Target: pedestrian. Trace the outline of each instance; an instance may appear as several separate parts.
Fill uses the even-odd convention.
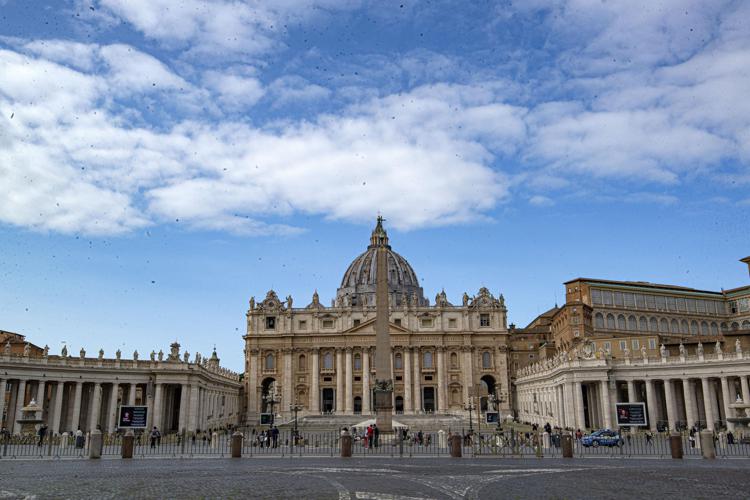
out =
[[[550,434],[552,433],[552,428],[550,423],[548,422],[547,422],[544,427],[545,433],[546,431],[549,435]]]
[[[43,443],[45,436],[46,436],[48,427],[44,424],[42,424],[38,430],[37,435],[38,433],[38,447],[41,447]]]
[[[734,435],[732,431],[728,431],[726,435],[727,443],[727,444],[732,445],[735,443],[734,436]]]
[[[157,444],[160,439],[160,433],[157,427],[155,426],[154,426],[150,434],[150,448],[154,449],[157,445]]]
[[[368,426],[366,432],[367,448],[372,448],[372,447],[374,443],[374,429],[372,424]]]
[[[271,431],[272,437],[273,448],[277,448],[278,447],[278,443],[279,431],[277,427],[273,426]]]
[[[376,424],[373,424],[373,440],[374,440],[373,444],[376,449],[379,445],[379,437],[380,433],[379,429]]]
[[[424,444],[423,443],[423,431],[420,429],[417,434],[417,443],[420,445]]]
[[[653,440],[652,442],[653,436],[653,434],[649,431],[648,430],[645,434],[646,440],[646,444],[649,445],[653,445]]]
[[[85,445],[85,438],[81,429],[80,426],[79,426],[75,433],[75,447],[78,449],[83,449]]]

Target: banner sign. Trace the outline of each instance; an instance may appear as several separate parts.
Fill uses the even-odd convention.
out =
[[[121,406],[119,414],[119,428],[136,428],[145,429],[147,426],[147,418],[148,406]]]
[[[627,426],[648,426],[645,403],[641,402],[637,402],[635,403],[616,403],[617,425],[622,427]]]

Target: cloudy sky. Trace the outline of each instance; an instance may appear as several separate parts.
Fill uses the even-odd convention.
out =
[[[364,248],[378,210],[386,217],[394,248],[410,260],[430,298],[444,287],[452,301],[483,286],[506,296],[512,321],[522,325],[563,298],[562,282],[578,276],[657,281],[709,289],[746,285],[748,276],[736,260],[749,254],[748,215],[750,208],[750,3],[745,1],[637,0],[539,0],[485,2],[325,0],[118,0],[62,1],[0,0],[0,328],[27,334],[30,340],[58,351],[63,341],[74,348],[148,352],[177,339],[191,352],[217,350],[231,367],[241,369],[244,314],[249,296],[262,297],[271,287],[305,305],[315,289],[329,302],[349,262]]]

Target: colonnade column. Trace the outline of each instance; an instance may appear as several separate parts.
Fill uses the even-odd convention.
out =
[[[37,394],[35,399],[38,405],[42,410],[40,415],[43,419],[44,414],[45,392],[46,387],[45,380],[39,380],[37,390]]]
[[[611,401],[608,384],[608,381],[601,381],[600,384],[602,410],[604,422],[604,427],[608,429],[612,429],[612,411],[610,401]]]
[[[75,387],[72,420],[70,424],[70,429],[74,432],[79,428],[80,424],[80,416],[83,382],[77,381]]]
[[[445,351],[444,347],[440,346],[437,349],[437,377],[438,389],[437,393],[438,399],[438,403],[436,408],[436,412],[444,412],[448,409],[446,393],[445,372]]]
[[[190,390],[188,384],[181,384],[180,404],[179,413],[178,428],[178,432],[186,431],[188,424],[188,409],[190,402]]]
[[[155,383],[155,391],[153,403],[153,411],[151,427],[156,426],[161,433],[162,430],[162,417],[161,419],[163,392],[163,384],[159,383]]]
[[[117,383],[113,383],[111,389],[109,405],[108,412],[108,431],[111,433],[115,432],[118,417],[117,413],[117,409],[119,386]]]
[[[135,383],[131,383],[129,387],[129,392],[128,397],[129,405],[133,406],[134,405],[136,404],[137,384]]]
[[[686,423],[688,428],[692,427],[695,423],[697,419],[695,413],[695,390],[693,381],[689,379],[683,379],[683,396],[685,405],[687,422]]]
[[[408,347],[404,349],[403,356],[404,389],[404,413],[409,414],[413,413],[412,400],[412,384],[411,361],[411,352]]]
[[[704,377],[701,380],[703,395],[704,406],[706,418],[706,426],[707,430],[714,430],[714,422],[715,418],[713,410],[713,406],[711,402],[712,396],[712,392],[710,385],[709,379]]]
[[[750,403],[750,386],[748,385],[748,381],[747,376],[743,375],[740,377],[742,397],[744,403]]]
[[[735,423],[729,422],[729,418],[733,417],[733,409],[729,407],[732,402],[729,392],[729,386],[727,377],[721,377],[722,400],[724,407],[724,411],[727,429],[731,431],[735,429]]]
[[[319,413],[320,409],[319,371],[319,352],[317,348],[312,351],[312,365],[311,372],[310,411],[315,414]]]
[[[653,381],[649,379],[645,381],[646,391],[646,395],[648,410],[648,421],[650,430],[654,432],[656,431],[657,415],[656,401],[655,397]]]
[[[90,415],[89,430],[91,431],[95,430],[99,422],[101,409],[101,403],[102,389],[100,383],[95,383],[91,400],[91,406]]]
[[[420,362],[420,351],[418,347],[413,347],[414,373],[414,395],[414,413],[421,413],[422,409],[421,375]]]
[[[50,431],[51,434],[59,434],[61,429],[62,409],[63,400],[64,392],[64,382],[58,381],[56,385],[55,392],[55,396],[53,408],[53,416]]]
[[[292,351],[291,349],[286,349],[283,351],[284,363],[283,384],[282,389],[282,394],[281,407],[279,413],[285,412],[289,411],[290,404],[293,403],[293,396]]]
[[[464,373],[463,390],[464,404],[469,402],[470,393],[470,389],[473,383],[472,351],[470,346],[465,346],[463,354],[464,354]]]
[[[668,427],[669,431],[676,430],[676,419],[677,415],[676,412],[675,397],[673,389],[672,380],[670,379],[666,379],[663,381],[665,390],[665,396],[667,412]]]
[[[585,429],[585,418],[582,393],[583,387],[581,382],[574,382],[573,387],[576,409],[576,427],[579,429]]]
[[[17,422],[23,417],[22,410],[25,404],[26,380],[19,380],[16,399],[16,405],[15,418],[12,423],[13,433],[16,434],[20,434],[21,430],[21,424]]]
[[[190,391],[190,404],[188,414],[188,432],[194,432],[198,429],[201,424],[199,418],[199,397],[200,389],[197,384],[193,384]]]
[[[353,381],[352,348],[348,346],[345,350],[345,399],[345,411],[348,415],[353,413],[353,404],[352,383]]]
[[[364,348],[362,352],[362,414],[371,414],[371,409],[370,370],[370,362],[369,348]]]
[[[344,413],[344,376],[343,355],[341,349],[336,349],[336,404],[335,413],[340,415]]]
[[[3,416],[5,406],[6,388],[8,381],[7,379],[0,379],[0,426],[2,423],[2,414]]]

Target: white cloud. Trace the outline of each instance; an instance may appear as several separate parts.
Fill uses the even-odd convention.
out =
[[[262,83],[256,78],[242,75],[215,71],[207,71],[203,76],[204,85],[213,91],[222,105],[230,110],[241,109],[252,106],[266,93]]]
[[[550,198],[545,196],[539,195],[533,195],[528,200],[531,205],[539,207],[545,207],[552,206],[556,203]]]
[[[281,106],[309,101],[315,101],[327,98],[332,94],[330,90],[317,84],[313,84],[301,77],[293,75],[289,75],[274,80],[269,87],[274,97],[274,105]]]

